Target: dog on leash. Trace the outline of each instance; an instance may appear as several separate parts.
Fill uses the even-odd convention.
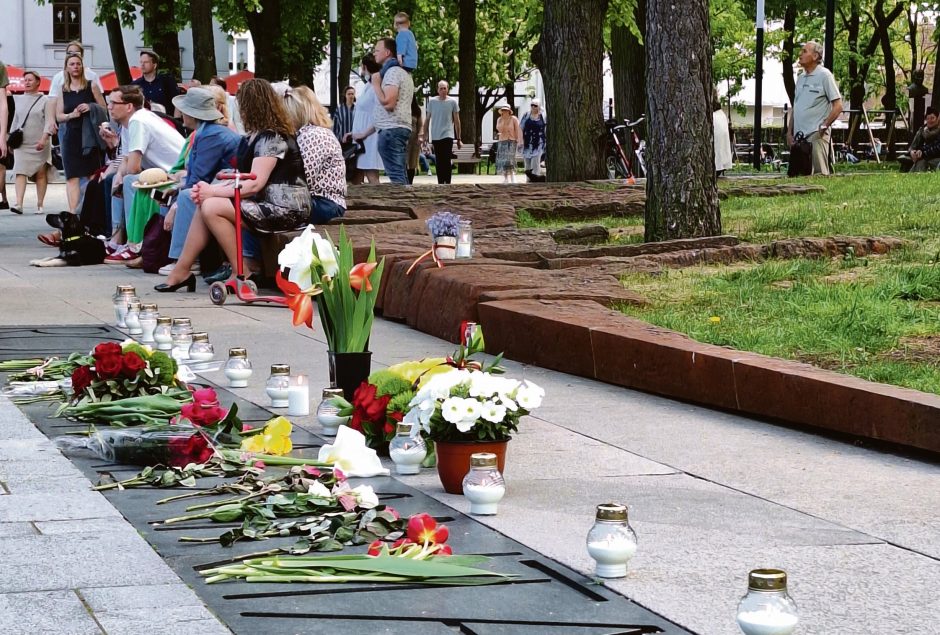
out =
[[[40,267],[82,266],[103,263],[106,253],[105,247],[102,240],[91,235],[82,223],[79,216],[68,212],[61,212],[57,214],[47,214],[46,219],[47,224],[60,230],[62,237],[58,256],[30,261],[30,265]]]

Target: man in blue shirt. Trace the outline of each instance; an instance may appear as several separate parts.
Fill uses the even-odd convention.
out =
[[[396,44],[398,62],[408,73],[412,73],[417,66],[418,62],[418,50],[415,36],[410,29],[410,19],[407,13],[400,12],[395,15],[394,22],[394,27],[397,32],[395,40]]]
[[[241,137],[224,125],[216,122],[224,116],[216,107],[213,92],[203,88],[193,87],[184,95],[177,96],[172,103],[181,112],[185,126],[194,131],[190,144],[186,173],[177,202],[164,219],[164,228],[172,232],[169,257],[175,260],[179,258],[190,226],[196,211],[196,206],[191,197],[191,187],[201,181],[212,182],[219,171],[231,167],[231,162],[238,150]]]
[[[139,64],[142,72],[141,78],[133,80],[132,84],[139,85],[146,100],[161,105],[166,113],[172,116],[174,113],[173,98],[180,93],[175,78],[167,74],[158,74],[160,59],[156,53],[149,51],[141,51]]]

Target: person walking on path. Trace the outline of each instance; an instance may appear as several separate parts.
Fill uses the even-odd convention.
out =
[[[514,175],[516,167],[516,152],[518,147],[523,141],[522,132],[518,118],[512,112],[512,108],[507,104],[503,104],[498,108],[499,116],[496,125],[498,136],[496,162],[496,172],[504,176],[504,183],[514,183]]]
[[[529,182],[544,182],[545,178],[541,175],[541,160],[546,144],[546,123],[541,111],[541,103],[539,99],[533,99],[530,104],[530,111],[524,115],[520,123],[522,129],[523,143],[522,155],[524,160],[525,173]]]
[[[414,93],[414,85],[411,75],[397,63],[395,39],[384,38],[377,41],[374,50],[375,61],[382,65],[382,71],[372,74],[371,81],[378,102],[374,110],[374,126],[378,131],[378,151],[382,158],[386,173],[392,183],[402,185],[408,185],[407,172],[406,151],[412,128],[411,104]]]
[[[797,134],[802,133],[806,142],[812,143],[812,173],[830,175],[829,150],[832,123],[838,118],[843,109],[841,95],[831,71],[822,66],[823,48],[820,44],[811,41],[804,44],[799,54],[799,63],[803,70],[796,83],[792,117],[790,118],[787,136],[788,146],[793,147]]]
[[[56,108],[56,119],[59,124],[66,124],[65,144],[62,148],[62,152],[67,182],[67,194],[70,213],[78,213],[81,194],[81,178],[92,176],[103,164],[103,155],[97,144],[85,149],[83,129],[85,120],[89,115],[91,105],[96,103],[103,108],[105,107],[104,97],[96,84],[88,81],[85,71],[82,54],[74,53],[66,56],[64,69],[65,73],[61,99],[57,99]]]
[[[176,79],[167,74],[158,73],[160,58],[157,54],[151,51],[141,51],[139,61],[142,75],[131,83],[139,86],[146,100],[160,105],[164,108],[164,112],[172,116],[174,113],[173,98],[179,94]]]
[[[374,116],[378,102],[375,92],[370,80],[371,76],[380,72],[381,66],[375,60],[373,55],[369,53],[362,58],[361,72],[366,81],[357,100],[357,107],[354,112],[354,119],[351,134],[342,141],[354,140],[362,142],[364,150],[356,159],[356,171],[351,176],[351,183],[360,184],[365,180],[371,184],[379,184],[379,173],[384,167],[378,151],[378,138],[377,131],[374,125]]]
[[[453,144],[456,140],[458,149],[462,148],[459,108],[457,101],[448,96],[449,86],[447,81],[441,80],[437,86],[437,96],[428,102],[427,112],[420,141],[429,140],[433,148],[437,170],[437,184],[450,184],[452,177]]]
[[[35,71],[24,71],[25,90],[24,94],[16,97],[16,112],[11,129],[22,130],[23,137],[21,145],[13,151],[15,162],[14,167],[16,202],[10,210],[21,215],[28,178],[35,178],[37,197],[37,213],[42,213],[47,186],[47,170],[51,163],[51,144],[45,120],[45,109],[47,97],[39,92],[41,77]]]
[[[418,51],[416,39],[413,33],[410,29],[411,24],[409,14],[402,12],[398,12],[394,18],[394,28],[397,33],[395,40],[397,52],[397,60],[400,66],[410,74],[414,71],[418,63]]]

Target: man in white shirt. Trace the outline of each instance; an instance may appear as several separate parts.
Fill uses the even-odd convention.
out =
[[[159,116],[143,108],[144,98],[140,88],[135,85],[120,86],[110,94],[108,107],[113,120],[126,130],[126,138],[122,135],[123,151],[125,155],[113,181],[112,219],[113,227],[112,243],[120,242],[119,238],[126,224],[136,190],[133,185],[141,171],[155,167],[168,171],[175,164],[184,144],[184,139],[175,128]],[[139,256],[139,244],[129,242],[124,249],[118,249],[105,260],[109,263],[125,263]]]
[[[793,148],[796,135],[802,132],[806,141],[812,143],[812,152],[813,174],[830,174],[829,159],[829,144],[832,124],[839,116],[843,110],[840,92],[831,71],[822,66],[823,48],[820,44],[810,41],[803,45],[798,58],[804,72],[797,78],[792,115],[789,121],[787,137],[788,145]]]

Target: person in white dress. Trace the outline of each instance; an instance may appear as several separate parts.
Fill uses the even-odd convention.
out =
[[[715,168],[716,172],[719,176],[733,167],[733,159],[728,119],[722,109],[718,96],[717,89],[713,93],[713,116]]]
[[[23,129],[23,141],[19,148],[13,150],[15,162],[14,166],[16,202],[12,209],[13,213],[22,213],[24,199],[28,178],[35,178],[37,197],[37,213],[43,213],[43,204],[47,186],[47,171],[51,163],[51,147],[49,134],[46,129],[45,112],[46,96],[39,92],[40,76],[33,71],[25,71],[24,75],[25,85],[25,94],[14,97],[16,105],[16,112],[11,129]]]
[[[357,171],[352,180],[352,184],[361,184],[365,179],[371,184],[379,184],[379,173],[384,167],[382,160],[378,152],[378,138],[377,131],[373,125],[373,112],[377,99],[368,77],[373,73],[378,73],[382,69],[370,53],[363,57],[361,70],[366,79],[361,93],[357,98],[352,128],[352,132],[347,136],[353,140],[362,141],[365,151],[357,157]]]

